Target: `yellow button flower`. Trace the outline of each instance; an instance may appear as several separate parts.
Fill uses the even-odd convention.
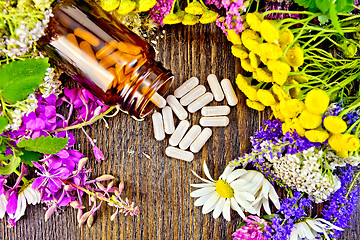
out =
[[[284,122],[286,118],[285,117],[281,112],[280,109],[280,103],[277,103],[273,105],[272,104],[271,108],[275,117],[276,118],[283,122]]]
[[[302,111],[299,117],[300,124],[306,129],[314,129],[321,125],[322,119],[321,115],[313,114],[308,111],[306,109]]]
[[[328,142],[331,148],[338,152],[344,151],[345,149],[343,135],[341,134],[332,134],[328,140]]]
[[[120,0],[104,0],[102,1],[101,2],[101,7],[106,11],[112,11],[118,8],[119,4],[120,4]]]
[[[302,112],[304,108],[304,104],[301,100],[297,99],[288,99],[290,100],[285,100],[280,102],[280,110],[283,115],[287,118],[295,118]]]
[[[269,90],[259,89],[257,92],[257,97],[258,101],[259,101],[265,106],[270,106],[276,104],[276,101],[273,95]]]
[[[299,119],[295,118],[293,119],[287,119],[286,118],[285,123],[282,124],[282,130],[283,134],[287,134],[285,133],[290,132],[296,131],[297,132],[299,136],[303,137],[305,134],[305,130],[302,126],[299,121]]]
[[[257,68],[255,72],[254,73],[253,78],[259,81],[260,82],[273,82],[273,78],[271,73],[267,70],[269,69],[263,68]],[[255,74],[256,72],[256,76],[255,78]]]
[[[174,13],[169,13],[171,14],[166,15],[163,20],[163,23],[166,24],[176,24],[181,23],[183,18],[182,14]]]
[[[255,70],[256,69],[252,67],[250,63],[250,59],[248,58],[246,59],[240,59],[241,65],[241,66],[245,71],[250,72],[254,72]]]
[[[337,116],[327,116],[324,120],[324,127],[330,132],[334,134],[339,134],[345,132],[347,128],[347,126],[346,122],[339,117]]]
[[[323,130],[309,130],[305,132],[305,137],[311,142],[317,142],[322,143],[326,141],[329,137],[329,135],[327,131]]]
[[[260,43],[256,40],[249,39],[243,42],[243,44],[247,49],[254,52],[259,55],[260,55],[260,52],[259,47]]]
[[[271,89],[273,93],[279,102],[280,101],[284,101],[290,99],[290,97],[278,84],[274,84]]]
[[[246,16],[246,22],[249,24],[250,28],[254,30],[259,32],[260,30],[261,21],[259,17],[254,13],[247,13]]]
[[[205,24],[206,24],[216,21],[216,18],[217,20],[219,14],[211,10],[205,10],[205,13],[201,16],[200,21],[200,23]]]
[[[232,29],[231,30],[227,30],[228,35],[227,36],[228,41],[229,41],[235,45],[241,45],[242,43],[240,36]]]
[[[186,13],[187,13],[195,15],[202,15],[205,11],[204,7],[196,0],[192,2],[184,9]]]
[[[284,85],[287,80],[288,79],[287,74],[283,74],[278,72],[273,72],[273,76],[274,82],[281,86]]]
[[[360,142],[358,138],[356,136],[349,134],[344,134],[343,137],[344,139],[345,149],[349,151],[358,151],[360,146]]]
[[[276,60],[282,57],[283,52],[279,46],[275,44],[269,43],[263,43],[259,45],[260,49],[260,56],[265,57],[268,59],[272,60]]]
[[[290,44],[294,41],[294,36],[290,29],[285,29],[281,34],[280,36],[279,43],[282,50],[283,50]]]
[[[310,91],[309,91],[306,96],[305,99],[305,105],[309,112],[316,114],[323,114],[326,110],[328,107],[330,100],[330,99],[326,92],[320,89],[314,89]]]
[[[270,71],[279,73],[284,75],[288,75],[289,74],[291,70],[290,66],[286,63],[278,60],[269,60],[267,63],[267,65]]]
[[[239,89],[243,88],[244,86],[248,86],[249,84],[248,80],[242,75],[240,74],[238,74],[236,78],[235,82]]]
[[[140,12],[145,12],[150,10],[150,9],[154,7],[157,1],[155,0],[140,0],[137,2],[138,6],[137,7]]]
[[[251,67],[255,68],[254,69],[258,68],[259,64],[260,64],[260,60],[258,56],[253,52],[250,52],[249,55],[250,63]]]
[[[336,152],[338,156],[342,158],[346,158],[349,157],[348,151],[347,150],[344,150]]]
[[[288,49],[285,55],[285,59],[288,64],[293,67],[300,67],[304,62],[304,54],[302,49],[298,46],[294,46],[294,47]]]
[[[182,22],[183,25],[194,25],[199,22],[199,18],[195,15],[191,14],[185,14],[183,19]]]
[[[245,47],[249,49],[251,51],[258,50],[259,42],[255,41],[260,38],[258,34],[254,31],[250,29],[247,29],[241,33],[241,39]]]
[[[133,11],[136,7],[136,3],[135,1],[127,0],[122,0],[120,3],[119,8],[118,6],[117,13],[118,13],[122,15],[124,15],[128,14]]]
[[[231,48],[232,54],[236,57],[241,59],[245,59],[249,57],[249,55],[246,49],[243,45],[232,45]]]
[[[300,92],[300,88],[298,87],[294,87],[290,89],[289,90],[290,96],[293,98],[298,98],[298,96]],[[295,85],[299,84],[292,76],[290,77],[289,77],[287,81],[289,85]]]
[[[248,99],[246,99],[246,105],[249,107],[258,111],[263,111],[265,108],[265,106],[259,102],[255,101],[252,101]]]
[[[279,31],[272,22],[273,21],[267,20],[263,20],[260,26],[260,33],[262,38],[266,41],[270,43],[275,43],[277,44],[279,40],[280,33]]]
[[[257,95],[257,91],[256,87],[248,85],[249,86],[246,86],[242,89],[240,89],[246,96],[248,98],[252,101],[256,101],[258,100]]]

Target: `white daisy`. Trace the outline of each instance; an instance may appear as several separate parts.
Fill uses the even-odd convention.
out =
[[[41,197],[41,195],[39,191],[34,189],[30,186],[27,186],[22,192],[20,188],[19,194],[17,200],[17,205],[16,212],[13,214],[9,214],[10,218],[16,220],[14,221],[18,221],[24,214],[27,206],[27,204],[31,204],[35,205],[39,203],[40,203]]]
[[[301,240],[305,238],[307,240],[315,240],[321,238],[321,235],[324,235],[327,240],[331,240],[330,239],[327,233],[333,229],[343,231],[343,229],[338,227],[326,220],[322,218],[318,218],[316,219],[306,219],[305,221],[301,222],[295,224],[293,228],[290,236],[290,240]]]
[[[240,178],[245,180],[251,185],[250,189],[250,193],[255,196],[256,199],[251,203],[252,205],[256,210],[258,216],[260,216],[261,205],[262,206],[263,206],[267,214],[271,215],[271,211],[269,205],[269,199],[271,200],[277,209],[279,209],[280,205],[279,198],[275,190],[274,186],[272,186],[270,182],[265,178],[263,174],[257,171],[253,170],[249,170],[244,174]]]
[[[247,172],[243,169],[234,170],[235,168],[228,165],[225,169],[223,173],[216,182],[211,176],[204,160],[203,166],[205,175],[209,180],[202,178],[194,172],[193,173],[195,176],[204,182],[199,184],[191,184],[192,187],[201,188],[194,191],[190,194],[191,197],[198,198],[193,205],[198,206],[203,206],[202,213],[205,214],[213,211],[213,218],[218,218],[222,214],[227,221],[231,221],[230,212],[230,208],[238,212],[241,217],[245,218],[244,210],[253,214],[257,213],[250,203],[256,199],[249,191],[249,185],[246,180],[238,178]]]
[[[6,198],[4,194],[1,194],[0,197],[0,218],[1,220],[4,216],[6,212],[6,208],[7,202]]]

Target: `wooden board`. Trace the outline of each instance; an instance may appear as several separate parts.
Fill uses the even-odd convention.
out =
[[[202,175],[202,162],[206,161],[213,176],[219,177],[229,161],[250,150],[249,138],[259,127],[260,122],[270,116],[266,113],[259,113],[246,107],[244,95],[236,90],[239,97],[239,104],[231,109],[229,127],[213,129],[214,134],[201,152],[195,155],[195,160],[191,163],[167,158],[164,153],[168,143],[168,137],[162,143],[154,140],[151,121],[136,122],[124,113],[106,120],[109,128],[101,121],[86,129],[90,136],[97,140],[98,147],[104,152],[106,160],[100,163],[96,162],[92,154],[90,145],[80,130],[73,131],[78,142],[76,148],[91,158],[89,162],[93,171],[93,177],[109,172],[124,181],[126,190],[123,194],[137,203],[141,210],[138,217],[117,217],[114,222],[109,221],[114,209],[104,205],[97,214],[96,222],[92,228],[83,227],[78,228],[76,220],[76,211],[68,207],[45,223],[43,206],[31,206],[27,208],[25,217],[20,220],[15,228],[8,229],[4,220],[0,224],[0,239],[52,239],[56,240],[91,239],[160,239],[232,239],[231,235],[240,221],[239,216],[232,211],[233,222],[228,223],[222,218],[214,220],[210,214],[203,215],[200,208],[194,206],[194,199],[190,198],[191,188],[188,184],[199,181],[191,174],[191,169]],[[233,81],[240,70],[240,63],[231,54],[230,45],[223,34],[214,24],[204,26],[200,25],[188,27],[180,26],[167,26],[165,37],[157,42],[159,53],[157,59],[173,72],[175,79],[171,91],[191,76],[197,76],[207,89],[206,76],[212,72],[220,78],[228,78]],[[345,231],[342,240],[359,239],[360,227],[354,223],[354,228]],[[200,112],[190,116],[189,121],[193,124],[198,124]],[[356,214],[353,219],[358,221],[360,215]],[[65,83],[68,87],[73,84]]]

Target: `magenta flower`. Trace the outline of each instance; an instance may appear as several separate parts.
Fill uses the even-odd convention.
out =
[[[62,180],[66,179],[70,176],[71,172],[66,168],[61,166],[57,166],[57,164],[55,163],[50,165],[48,169],[44,169],[46,168],[38,163],[34,162],[33,161],[34,166],[40,170],[39,177],[34,180],[32,184],[32,187],[39,190],[46,187],[49,191],[53,192],[57,192],[62,186],[63,184]]]
[[[246,222],[246,225],[241,227],[242,228],[236,229],[238,230],[231,235],[234,237],[234,240],[266,240],[268,239],[263,236],[263,232],[266,231],[268,226],[266,221],[262,219],[259,218],[259,217],[251,215],[243,220]]]
[[[163,20],[166,15],[170,13],[172,5],[174,0],[159,0],[155,5],[150,11],[149,14],[149,18],[153,20],[156,24],[164,25]]]

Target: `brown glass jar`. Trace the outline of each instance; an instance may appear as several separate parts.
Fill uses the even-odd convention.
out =
[[[165,95],[171,84],[173,79],[171,72],[163,67],[160,63],[155,61],[155,51],[147,42],[131,31],[109,14],[104,11],[94,2],[81,0],[64,0],[53,9],[53,14],[45,35],[39,42],[53,61],[77,82],[90,91],[108,105],[119,105],[123,111],[138,119],[145,117],[155,106],[152,100]]]

